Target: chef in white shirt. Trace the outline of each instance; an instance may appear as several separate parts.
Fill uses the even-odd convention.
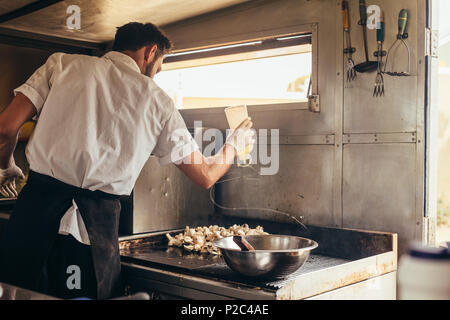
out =
[[[150,23],[144,24],[133,22],[118,28],[112,51],[101,57],[71,54],[55,53],[22,85],[14,90],[15,98],[0,115],[0,193],[8,198],[16,196],[15,179],[24,177],[21,169],[16,166],[13,156],[19,130],[23,124],[33,118],[37,123],[26,150],[30,171],[27,183],[19,195],[12,215],[0,240],[0,281],[65,298],[84,296],[101,299],[119,295],[121,290],[118,242],[118,225],[120,209],[119,195],[129,195],[142,168],[151,154],[157,156],[162,165],[173,163],[192,180],[207,190],[229,170],[237,153],[253,142],[250,118],[246,120],[228,136],[223,147],[215,156],[206,158],[201,153],[173,102],[165,92],[154,83],[153,78],[161,69],[164,56],[171,50],[172,44],[160,29]],[[81,280],[69,286],[68,278],[72,272],[79,272]]]

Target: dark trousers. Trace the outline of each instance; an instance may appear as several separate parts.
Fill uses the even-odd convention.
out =
[[[82,283],[91,270],[87,261],[92,261],[95,272],[94,282],[97,287],[97,299],[106,299],[119,295],[122,290],[120,280],[120,257],[118,243],[118,235],[119,217],[121,208],[118,196],[109,194],[99,191],[92,191],[75,187],[64,183],[51,177],[30,171],[27,183],[20,193],[13,212],[3,233],[0,240],[0,281],[27,289],[38,291],[39,289],[68,295],[70,297],[79,296],[77,282],[76,273],[82,273]],[[64,214],[72,206],[72,198],[76,202],[88,233],[90,242],[89,251],[91,258],[89,258],[85,247],[81,244],[70,241],[65,237],[63,241],[58,234],[60,221]],[[84,285],[85,292],[80,291],[80,295],[95,296],[90,293],[91,285]],[[60,284],[50,283],[46,284],[47,279],[55,279]],[[64,290],[64,283],[68,283],[69,292]],[[51,262],[46,261],[51,256]],[[71,251],[76,252],[72,257]],[[78,256],[84,258],[74,258]]]
[[[42,270],[41,278],[38,291],[56,297],[65,299],[82,298],[86,298],[97,299],[97,290],[95,273],[90,246],[85,245],[79,242],[70,235],[62,235],[58,234],[56,238],[47,260]]]

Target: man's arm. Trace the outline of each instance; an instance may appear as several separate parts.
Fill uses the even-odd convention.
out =
[[[18,93],[4,111],[0,115],[0,169],[6,169],[12,165],[13,161],[13,153],[16,146],[18,134],[20,129],[24,123],[32,118],[36,113],[36,109],[30,100],[24,95],[22,93]]]
[[[192,181],[206,189],[210,188],[229,170],[233,163],[234,159],[237,154],[237,150],[242,150],[245,146],[254,142],[253,138],[253,132],[250,130],[253,124],[249,118],[246,118],[228,138],[221,150],[215,155],[211,157],[205,158],[198,150],[190,154],[181,164],[177,164],[177,167],[192,180]]]
[[[198,151],[193,152],[189,157],[188,161],[184,161],[180,164],[176,165],[179,169],[195,183],[206,189],[210,188],[229,170],[233,163],[234,158],[236,155],[236,150],[231,146],[226,143],[216,155],[206,158]]]
[[[19,177],[23,178],[23,173],[15,164],[13,155],[17,142],[18,134],[20,129],[24,123],[32,118],[36,113],[36,109],[30,100],[26,96],[21,93],[18,93],[4,111],[0,115],[0,192],[3,196],[10,197],[18,196],[16,195],[14,179]]]

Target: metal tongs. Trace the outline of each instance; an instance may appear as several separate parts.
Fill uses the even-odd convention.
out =
[[[349,22],[349,6],[347,0],[342,0],[342,5],[343,27],[346,36],[346,47],[343,53],[347,55],[347,74],[346,78],[347,82],[350,82],[356,78],[356,72],[354,68],[355,65],[351,55],[357,50],[351,46],[351,42]]]
[[[408,33],[406,31],[408,20],[408,12],[406,9],[402,9],[399,14],[398,23],[398,31],[397,38],[391,46],[387,52],[386,61],[383,73],[387,74],[391,76],[410,76],[410,51],[409,47],[405,41],[408,37]],[[395,71],[386,71],[388,63],[389,56],[392,50],[398,48],[402,43],[405,47],[408,54],[408,72],[399,71],[401,72]]]

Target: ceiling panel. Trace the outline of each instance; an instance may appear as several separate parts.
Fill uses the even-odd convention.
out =
[[[145,0],[72,0],[60,2],[46,8],[0,24],[1,27],[30,32],[73,39],[97,42],[104,42],[113,40],[116,28],[130,21],[145,22],[151,22],[160,26],[248,1],[250,0]],[[81,30],[68,30],[66,23],[69,16],[66,12],[67,7],[74,4],[81,8]],[[34,1],[0,0],[0,11],[2,15]]]
[[[10,12],[27,5],[35,1],[36,0],[0,0],[0,15],[2,15]]]

